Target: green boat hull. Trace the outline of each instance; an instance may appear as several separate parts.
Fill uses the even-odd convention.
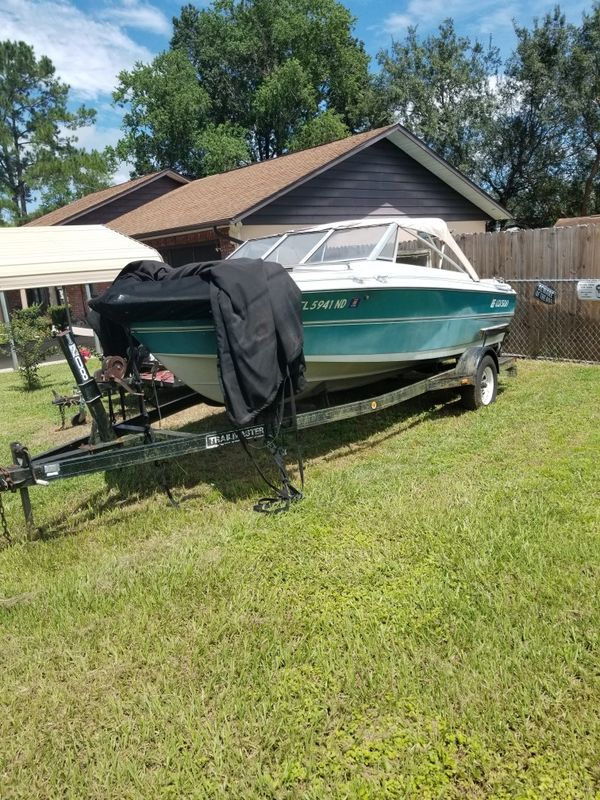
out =
[[[482,330],[509,322],[515,311],[515,294],[479,288],[469,291],[458,289],[418,289],[381,287],[359,291],[316,291],[303,294],[304,347],[309,388],[326,383],[332,389],[367,383],[387,373],[399,371],[418,362],[439,360],[460,354],[483,341]],[[182,321],[146,322],[132,325],[133,334],[158,358],[182,380],[213,401],[222,402],[216,363],[216,335],[210,318]],[[500,344],[505,333],[497,333],[485,340],[491,344]]]

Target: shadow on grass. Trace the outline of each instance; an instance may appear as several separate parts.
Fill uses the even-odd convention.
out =
[[[161,462],[105,472],[105,486],[68,511],[68,518],[62,513],[36,529],[36,537],[46,539],[75,534],[81,526],[104,517],[101,524],[109,526],[121,523],[121,515],[108,519],[106,515],[117,508],[126,508],[151,496],[164,504],[166,511],[170,511],[165,486],[170,489],[178,503],[205,498],[214,488],[226,501],[255,500],[265,493],[266,487],[244,450],[240,447],[234,445]],[[394,437],[402,434],[430,419],[456,417],[468,412],[460,404],[458,391],[450,389],[430,392],[386,410],[302,431],[298,435],[299,448],[305,462],[321,459],[329,462],[366,452]],[[222,412],[191,421],[175,428],[180,431],[198,434],[231,429],[226,413]],[[252,455],[273,483],[278,484],[276,472],[271,458],[260,443],[252,444]],[[298,480],[296,436],[292,433],[287,435],[285,442],[288,449],[287,465],[293,480]],[[331,405],[355,400],[365,396],[365,389],[337,395]],[[390,388],[389,384],[383,383],[371,387],[368,396],[373,396]],[[314,409],[316,405],[309,400],[299,411]],[[499,397],[506,389],[501,383],[498,389]],[[164,421],[164,428],[170,427],[168,419]]]
[[[266,488],[247,455],[241,447],[235,445],[168,461],[111,471],[105,474],[106,488],[98,490],[74,508],[68,510],[68,517],[62,514],[48,521],[36,531],[37,537],[46,539],[75,534],[81,526],[103,517],[103,526],[119,524],[121,515],[108,519],[105,515],[119,507],[125,508],[152,496],[165,505],[165,511],[170,511],[164,486],[168,486],[179,503],[205,497],[214,488],[226,501],[255,500],[265,493]],[[458,401],[456,391],[438,391],[414,399],[390,409],[300,432],[298,439],[303,459],[308,462],[320,459],[331,461],[368,451],[393,437],[400,435],[430,419],[460,416],[466,413]],[[177,428],[182,432],[203,433],[231,427],[223,413],[192,421]],[[274,483],[278,483],[272,460],[260,444],[254,444],[252,451],[257,462]],[[288,449],[288,464],[293,479],[297,479],[295,434],[290,434],[285,438]],[[344,400],[348,402],[352,397],[345,395]]]

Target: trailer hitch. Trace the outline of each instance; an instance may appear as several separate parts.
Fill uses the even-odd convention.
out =
[[[14,487],[13,479],[9,470],[5,468],[0,466],[0,492],[5,491],[13,491]]]

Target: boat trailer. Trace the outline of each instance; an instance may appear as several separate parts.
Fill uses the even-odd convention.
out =
[[[35,456],[21,443],[13,442],[10,447],[13,464],[0,468],[0,532],[7,542],[11,542],[2,502],[2,493],[19,491],[27,529],[33,530],[34,522],[29,487],[46,486],[57,480],[151,463],[158,464],[167,460],[215,449],[242,441],[244,445],[250,441],[269,437],[261,423],[242,429],[219,430],[208,433],[189,433],[153,427],[153,422],[201,402],[203,398],[192,392],[149,411],[142,405],[141,414],[121,422],[112,422],[104,406],[98,383],[89,373],[70,331],[66,330],[58,336],[62,351],[75,377],[79,391],[93,420],[91,434]],[[446,365],[429,374],[418,373],[412,382],[375,396],[338,405],[306,411],[282,418],[280,429],[282,433],[310,428],[374,413],[394,406],[432,391],[448,389],[460,389],[466,407],[475,408],[485,404],[486,381],[493,379],[493,400],[500,370],[516,375],[516,364],[513,358],[500,356],[494,348],[484,344],[465,351],[455,365]],[[168,487],[164,486],[170,501],[176,506]]]

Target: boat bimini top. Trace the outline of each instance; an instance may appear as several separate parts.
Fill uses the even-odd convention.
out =
[[[438,218],[412,218],[400,216],[329,223],[301,230],[269,235],[244,242],[228,259],[253,258],[279,262],[286,267],[315,267],[321,265],[353,261],[384,261],[401,264],[415,264],[457,270],[467,274],[474,281],[479,281],[478,275],[453,238],[445,222]]]

